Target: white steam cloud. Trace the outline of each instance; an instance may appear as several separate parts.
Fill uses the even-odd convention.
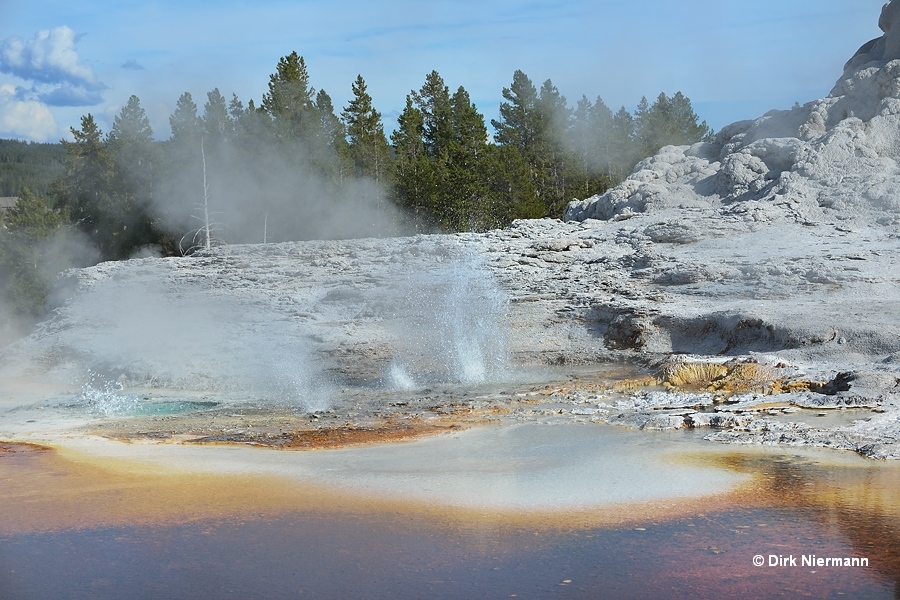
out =
[[[208,200],[212,238],[226,244],[397,236],[411,231],[406,218],[388,197],[388,189],[369,178],[349,176],[339,183],[313,166],[279,152],[276,146],[268,147],[261,141],[251,162],[244,151],[227,147],[206,149],[205,159],[207,164]],[[168,174],[155,192],[151,212],[160,217],[163,228],[180,237],[183,251],[202,244],[203,233],[199,230],[205,225],[203,175],[199,165],[188,159],[177,169]],[[199,143],[194,158],[200,157]]]

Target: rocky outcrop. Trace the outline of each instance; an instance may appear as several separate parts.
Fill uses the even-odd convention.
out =
[[[888,225],[900,222],[900,171],[897,164],[900,153],[900,5],[896,0],[884,6],[879,23],[884,35],[864,45],[848,63],[829,96],[790,110],[774,110],[756,120],[739,122],[723,128],[713,140],[688,147],[668,147],[640,163],[626,181],[602,195],[570,203],[565,214],[565,220],[622,219],[637,213],[676,209],[705,209],[725,215],[736,215],[749,222],[771,222],[786,219],[803,223],[842,221]]]
[[[235,394],[313,413],[330,410],[336,420],[358,418],[360,411],[390,415],[399,406],[417,402],[452,412],[448,395],[439,403],[429,387],[447,384],[463,394],[484,382],[510,380],[510,371],[529,372],[543,367],[625,362],[656,365],[676,354],[719,363],[699,392],[675,388],[698,384],[697,375],[676,374],[663,381],[675,391],[633,390],[635,396],[609,405],[575,393],[572,416],[648,429],[711,427],[717,440],[744,442],[831,445],[879,457],[900,458],[900,311],[900,232],[900,45],[899,0],[882,11],[883,36],[860,49],[828,98],[726,127],[712,141],[688,147],[668,147],[640,164],[627,180],[604,195],[570,204],[565,221],[547,220],[518,221],[505,230],[469,234],[222,247],[181,258],[132,260],[68,272],[58,286],[59,308],[30,337],[0,353],[2,375],[35,375],[70,384],[96,374],[127,386]],[[729,364],[752,365],[763,392],[725,404],[721,394],[734,393]],[[818,383],[802,389],[780,382],[784,410],[810,412],[813,422],[797,424],[797,414],[768,406],[774,373]],[[823,426],[818,412],[879,411],[852,422]],[[361,399],[388,389],[377,408],[360,409]]]

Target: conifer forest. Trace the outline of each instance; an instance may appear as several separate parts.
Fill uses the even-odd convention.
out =
[[[21,312],[42,312],[48,291],[47,271],[145,255],[172,256],[223,243],[257,243],[295,240],[484,230],[503,227],[517,219],[560,217],[568,201],[600,193],[625,178],[639,161],[666,145],[689,144],[709,138],[713,132],[693,111],[690,100],[680,93],[641,99],[635,111],[610,109],[600,97],[569,102],[549,79],[538,85],[518,69],[502,92],[499,113],[487,121],[462,85],[454,88],[435,71],[427,74],[420,88],[409,91],[397,122],[386,124],[374,104],[361,74],[349,84],[353,96],[344,108],[335,107],[327,91],[313,87],[304,58],[295,52],[280,58],[259,101],[224,96],[217,88],[197,100],[187,91],[177,99],[167,132],[154,131],[138,97],[132,96],[106,132],[89,113],[71,128],[71,140],[52,145],[0,140],[0,196],[19,196],[19,204],[4,215],[0,243],[3,295]]]

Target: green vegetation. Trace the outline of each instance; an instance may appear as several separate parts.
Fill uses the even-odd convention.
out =
[[[365,82],[362,76],[358,75],[351,87],[353,98],[342,112],[342,119],[347,128],[348,153],[356,176],[372,178],[379,185],[388,184],[392,179],[391,149],[386,139],[380,113],[375,110]]]
[[[9,211],[4,222],[4,234],[0,239],[0,261],[3,265],[3,296],[11,301],[16,312],[27,314],[34,314],[44,305],[49,289],[41,272],[45,265],[54,262],[57,257],[49,257],[46,242],[56,235],[62,224],[61,216],[46,205],[42,198],[34,195],[26,188],[22,192],[17,206]]]
[[[58,272],[74,266],[84,266],[96,261],[96,253],[78,242],[78,236],[67,223],[65,216],[48,205],[42,197],[34,195],[26,188],[20,193],[18,204],[5,215],[0,230],[0,339],[10,325],[9,319],[14,316],[25,321],[36,319],[42,315],[53,282]]]
[[[46,195],[50,190],[51,184],[63,173],[63,163],[66,152],[61,144],[46,144],[0,139],[0,197],[19,196],[26,188],[38,195]]]
[[[668,144],[688,144],[708,138],[712,131],[698,118],[684,94],[660,94],[652,104],[644,97],[633,115],[623,107],[614,114],[601,99],[581,98],[573,107],[549,79],[537,87],[523,71],[515,71],[489,132],[484,117],[462,85],[452,90],[435,70],[427,74],[421,88],[411,91],[389,139],[361,74],[351,84],[352,99],[338,114],[328,93],[312,87],[305,60],[295,52],[279,60],[259,105],[233,97],[228,101],[217,88],[209,92],[201,110],[188,92],[179,97],[169,121],[172,135],[159,142],[137,97],[132,96],[105,135],[89,113],[72,130],[72,140],[56,145],[0,140],[0,195],[21,196],[20,205],[6,215],[0,231],[0,258],[4,303],[23,313],[36,313],[44,303],[50,279],[63,267],[90,260],[122,259],[146,252],[169,255],[223,240],[233,243],[370,235],[398,220],[419,231],[465,231],[502,227],[519,218],[560,217],[569,200],[593,195],[624,179],[638,161]],[[97,253],[89,259],[71,244],[82,236]]]
[[[404,111],[399,118],[400,128],[392,135],[396,156],[396,186],[393,194],[398,204],[415,215],[418,226],[454,231],[483,228],[497,224],[493,211],[493,200],[486,182],[489,150],[483,116],[477,111],[465,89],[460,86],[452,96],[438,73],[432,70],[420,90],[409,93]]]
[[[214,230],[228,242],[301,239],[342,234],[324,231],[318,225],[326,212],[353,211],[350,199],[386,209],[399,208],[419,231],[464,231],[503,227],[516,218],[560,217],[568,201],[602,192],[625,177],[639,160],[668,144],[690,144],[712,134],[683,94],[660,94],[652,104],[644,97],[633,115],[623,108],[614,114],[599,97],[593,102],[583,96],[572,108],[550,79],[537,87],[523,71],[515,71],[509,88],[503,88],[498,118],[490,120],[492,133],[463,85],[453,92],[436,70],[427,74],[421,88],[410,92],[389,142],[362,75],[351,84],[352,98],[338,116],[329,94],[312,86],[305,59],[294,52],[280,59],[258,106],[251,100],[246,107],[235,95],[228,103],[217,88],[209,93],[202,114],[189,93],[181,95],[170,118],[171,138],[157,144],[137,97],[132,97],[105,138],[88,114],[67,144],[66,173],[53,191],[54,206],[67,211],[78,227],[94,240],[105,259],[121,259],[149,245],[166,255],[177,251],[185,232]]]

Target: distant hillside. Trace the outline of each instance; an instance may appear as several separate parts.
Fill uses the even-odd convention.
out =
[[[22,190],[26,187],[38,195],[45,195],[49,192],[50,184],[63,173],[63,162],[67,152],[61,144],[50,144],[26,142],[16,140],[0,139],[0,197],[21,195]]]

